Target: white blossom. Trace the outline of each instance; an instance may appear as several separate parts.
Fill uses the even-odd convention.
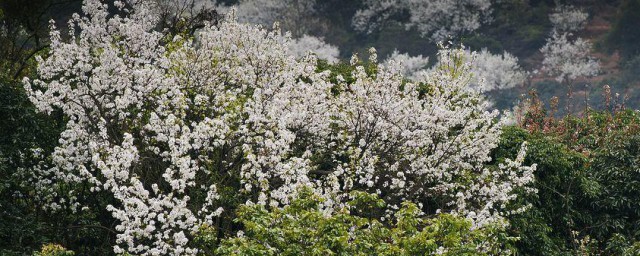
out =
[[[305,35],[300,38],[292,40],[290,43],[289,48],[292,54],[297,57],[301,58],[307,55],[307,53],[311,52],[316,55],[319,59],[323,59],[333,64],[339,62],[339,49],[335,46],[326,43],[320,38],[315,37],[313,36]]]

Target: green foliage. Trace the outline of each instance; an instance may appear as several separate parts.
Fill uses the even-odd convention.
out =
[[[615,234],[607,245],[607,252],[611,255],[629,256],[636,255],[640,255],[640,242],[631,242],[623,236],[619,234]]]
[[[338,84],[337,76],[342,76],[346,84],[351,84],[355,82],[355,78],[351,75],[356,69],[351,65],[349,63],[341,62],[333,65],[324,60],[319,59],[317,66],[317,72],[330,71],[330,81],[334,84]]]
[[[538,193],[529,197],[520,198],[522,204],[532,204],[532,208],[521,215],[516,215],[511,218],[511,232],[522,238],[517,243],[518,251],[526,255],[557,255],[566,250],[564,238],[570,238],[572,211],[571,206],[575,199],[575,185],[570,184],[580,183],[582,173],[579,172],[586,161],[583,156],[570,150],[564,145],[544,136],[532,136],[525,130],[514,127],[509,127],[504,130],[499,148],[496,153],[497,157],[508,157],[517,153],[518,146],[524,141],[528,142],[527,163],[537,163],[535,186],[538,190]]]
[[[517,244],[518,251],[526,255],[573,255],[577,254],[622,255],[626,252],[633,252],[640,235],[640,207],[637,203],[640,199],[640,176],[637,171],[640,164],[640,115],[637,111],[626,110],[613,113],[590,111],[581,117],[569,116],[559,120],[547,117],[543,114],[538,120],[539,124],[526,126],[530,131],[510,126],[504,130],[500,147],[495,153],[497,158],[511,156],[517,152],[517,144],[526,140],[530,144],[526,162],[538,164],[535,187],[539,190],[537,195],[521,198],[523,204],[531,203],[533,207],[522,215],[513,216],[510,221],[512,235],[521,237]],[[527,117],[540,116],[530,113]]]
[[[509,253],[509,246],[513,238],[506,236],[499,227],[486,227],[472,230],[469,220],[446,214],[428,217],[423,215],[414,203],[403,203],[401,207],[390,220],[367,217],[368,213],[381,210],[386,204],[375,195],[359,192],[352,193],[352,198],[347,207],[342,208],[330,216],[320,207],[325,200],[313,194],[310,189],[302,189],[297,200],[281,209],[270,209],[257,205],[239,207],[237,222],[243,226],[243,234],[223,240],[215,253],[221,255],[428,255],[442,252],[446,255],[496,255]]]

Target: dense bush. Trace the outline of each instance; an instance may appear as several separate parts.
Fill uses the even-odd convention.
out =
[[[530,109],[521,121],[522,128],[511,127],[505,130],[500,148],[496,151],[496,156],[510,156],[509,151],[518,148],[514,145],[522,141],[528,141],[529,147],[527,162],[535,162],[538,166],[535,183],[538,193],[527,198],[522,203],[532,203],[533,207],[526,213],[511,219],[513,235],[522,237],[517,244],[519,251],[529,254],[539,255],[560,254],[572,255],[579,252],[591,254],[617,255],[623,251],[635,250],[632,246],[638,239],[640,219],[637,202],[640,191],[638,169],[640,165],[640,143],[639,136],[640,114],[636,111],[618,109],[614,111],[589,111],[582,116],[567,116],[557,120],[539,105]]]

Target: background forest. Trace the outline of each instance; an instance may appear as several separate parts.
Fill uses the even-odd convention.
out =
[[[640,1],[412,0],[246,0],[234,1],[148,0],[128,1],[68,0],[0,0],[0,255],[436,255],[640,255],[640,49]]]

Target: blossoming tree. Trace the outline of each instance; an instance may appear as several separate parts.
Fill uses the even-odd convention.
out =
[[[556,81],[569,83],[570,87],[572,81],[579,77],[587,77],[597,75],[600,69],[598,61],[589,55],[592,47],[591,43],[579,37],[574,36],[572,32],[583,28],[586,23],[588,15],[572,6],[558,6],[549,17],[553,25],[553,29],[550,36],[541,50],[544,57],[542,64],[543,70],[556,77]]]
[[[503,217],[522,208],[509,207],[518,190],[526,189],[532,178],[533,167],[523,166],[525,146],[516,159],[489,166],[489,153],[497,145],[501,124],[496,120],[497,112],[486,112],[483,97],[464,89],[470,79],[469,64],[454,55],[444,57],[436,70],[417,83],[404,81],[397,64],[379,65],[373,49],[369,67],[353,60],[349,82],[340,75],[334,84],[328,71],[318,72],[314,54],[297,59],[289,49],[290,39],[276,31],[239,23],[232,19],[202,28],[192,37],[171,36],[156,31],[157,13],[150,1],[115,1],[113,5],[120,14],[110,15],[107,5],[98,0],[85,0],[83,8],[84,15],[75,15],[69,23],[70,33],[65,37],[52,26],[50,55],[38,60],[38,78],[23,80],[31,101],[44,113],[60,108],[66,119],[66,127],[55,150],[34,169],[40,197],[52,211],[61,210],[84,211],[84,199],[98,193],[111,195],[113,203],[103,206],[118,222],[115,252],[145,255],[191,255],[197,253],[191,238],[201,225],[218,225],[223,213],[236,210],[228,199],[275,208],[289,204],[301,187],[309,187],[324,199],[322,206],[327,215],[344,203],[350,191],[362,190],[378,194],[390,203],[390,212],[403,201],[414,201],[426,213],[447,212],[469,218],[477,229],[488,223],[503,223]]]

